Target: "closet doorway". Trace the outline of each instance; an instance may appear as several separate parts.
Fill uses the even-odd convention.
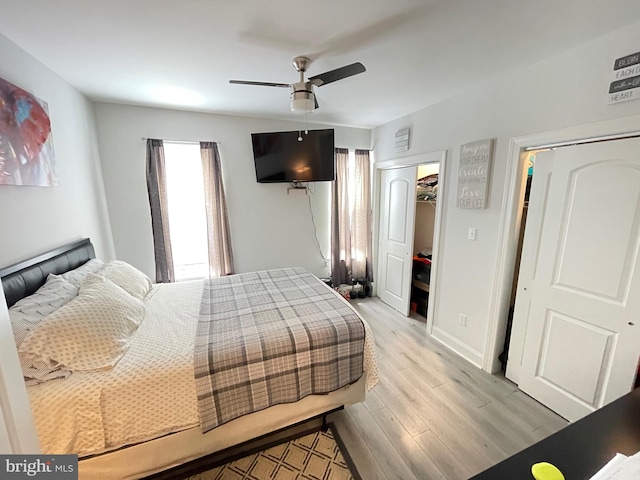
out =
[[[375,269],[377,273],[376,292],[380,299],[404,315],[409,315],[412,309],[427,317],[427,329],[430,333],[437,298],[436,290],[438,249],[441,220],[445,204],[434,196],[433,185],[426,185],[427,178],[437,172],[437,187],[434,194],[442,197],[445,171],[446,151],[440,151],[375,163],[376,195],[375,234],[376,243]],[[423,281],[414,281],[414,258],[420,253],[430,261],[428,279],[424,276],[427,269],[422,270]],[[422,223],[428,217],[432,219],[426,227]]]

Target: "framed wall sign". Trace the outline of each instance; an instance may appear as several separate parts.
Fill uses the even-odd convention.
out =
[[[458,174],[456,206],[460,208],[471,209],[482,209],[486,208],[488,199],[488,190],[489,176],[493,153],[494,143],[494,139],[487,139],[461,145]]]

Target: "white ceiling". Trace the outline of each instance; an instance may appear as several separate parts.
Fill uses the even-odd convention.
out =
[[[165,107],[236,115],[291,119],[288,89],[228,84],[229,79],[291,83],[299,80],[290,60],[296,55],[309,55],[314,61],[308,71],[309,77],[360,60],[368,72],[315,89],[321,107],[309,119],[321,123],[367,127],[376,126],[443,100],[477,82],[534,62],[640,20],[640,0],[385,0],[181,0],[0,0],[0,32],[92,99],[109,102]],[[629,45],[630,51],[636,51],[640,45]]]

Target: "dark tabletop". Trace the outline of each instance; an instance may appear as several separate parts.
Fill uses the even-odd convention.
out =
[[[513,456],[473,477],[472,480],[498,480],[502,479],[525,480],[533,479],[530,468],[535,463],[548,462],[556,466],[564,475],[566,480],[587,480],[599,470],[618,453],[630,456],[640,451],[640,387],[630,393]]]

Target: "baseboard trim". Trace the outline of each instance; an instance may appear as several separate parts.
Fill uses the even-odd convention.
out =
[[[433,338],[445,346],[464,358],[471,363],[481,369],[484,361],[483,355],[462,342],[437,326],[434,326],[432,330],[432,338]]]

